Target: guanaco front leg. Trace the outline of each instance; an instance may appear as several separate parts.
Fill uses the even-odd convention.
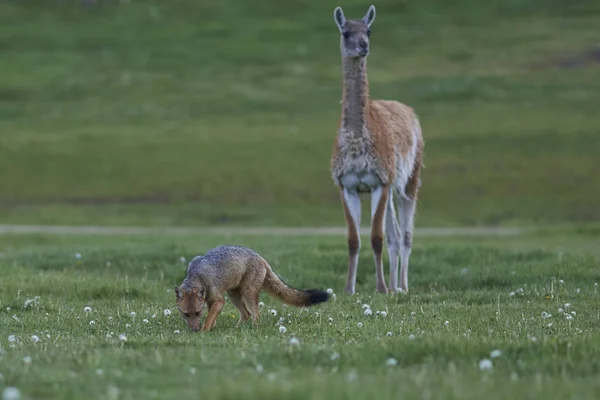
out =
[[[376,274],[376,287],[378,292],[387,294],[387,289],[383,269],[383,260],[382,256],[386,209],[388,205],[389,191],[389,185],[373,188],[371,192],[371,209],[372,213],[371,230],[371,245],[374,253]]]
[[[360,236],[361,203],[358,192],[354,190],[349,190],[344,188],[340,192],[348,231],[347,235],[349,258],[348,265],[347,284],[346,282],[345,292],[351,294],[355,293],[356,278],[360,247],[361,247]]]

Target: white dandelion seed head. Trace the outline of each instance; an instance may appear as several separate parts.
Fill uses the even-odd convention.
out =
[[[18,317],[16,315],[12,315],[12,318],[16,321],[20,321]]]
[[[327,294],[332,295],[334,292],[332,288],[329,288],[326,290]]]
[[[181,333],[180,330],[176,330],[175,329],[174,334],[180,334]]]
[[[412,318],[413,317],[416,316],[416,312],[412,311],[414,312],[410,312],[412,313],[410,314]]]
[[[92,311],[92,308],[88,306],[87,306],[85,307],[84,308],[84,312],[88,313]]]
[[[388,358],[386,362],[386,366],[391,367],[395,366],[399,363],[398,362],[395,358]]]
[[[130,328],[131,326],[128,322],[125,326],[126,328]]]
[[[17,338],[15,335],[9,335],[8,337],[8,341],[11,343],[16,343],[18,339]]]
[[[125,333],[121,333],[119,336],[119,340],[123,342],[125,342],[129,339],[127,339],[127,335]]]
[[[390,337],[394,334],[390,331],[388,331],[386,334],[387,337]]]
[[[565,314],[566,321],[567,320],[572,320],[573,318],[574,317],[570,314]]]
[[[111,337],[112,339],[112,334],[111,333],[107,333],[106,336],[106,338],[110,339]]]
[[[562,279],[560,279],[559,282],[560,284],[564,284],[564,280]]]
[[[92,326],[96,324],[97,323],[93,320],[92,319],[89,323],[90,326]]]
[[[132,311],[131,313],[130,311],[130,316],[133,317],[137,316],[136,315],[136,312]]]
[[[362,322],[358,322],[357,325],[358,328],[360,328],[364,325],[363,324]]]
[[[565,303],[564,305],[564,309],[569,309],[571,306],[571,304],[569,303]]]
[[[260,373],[264,372],[264,368],[261,364],[257,364],[256,366],[256,370],[259,374]]]
[[[380,311],[376,311],[376,315],[379,316],[380,315]]]
[[[338,360],[340,358],[340,354],[336,352],[335,352],[331,355],[330,360],[333,361]]]
[[[541,313],[541,317],[545,319],[550,318],[551,316],[551,314],[550,314],[545,311],[544,311]]]
[[[151,318],[154,318],[152,319],[156,318],[157,315],[155,313],[153,314],[152,314]]]
[[[149,320],[148,319],[144,319],[141,321],[145,324],[149,323]]]
[[[385,311],[381,311],[380,315],[383,317],[386,317],[387,316],[387,312]]]
[[[170,316],[172,313],[170,309],[164,309],[164,315],[166,316]]]
[[[34,343],[36,343],[40,341],[40,338],[36,335],[32,335],[31,337],[31,341]]]
[[[109,316],[108,319],[110,321],[113,319],[112,316]]]
[[[332,323],[333,322],[333,318],[329,317],[328,320],[329,323]]]
[[[334,292],[331,296],[334,301],[336,300],[336,295]]]
[[[95,372],[96,374],[97,375],[103,375],[104,371],[102,369],[98,368],[98,370],[97,368]]]
[[[283,334],[286,333],[287,329],[285,326],[280,326],[279,328],[279,332]]]
[[[186,262],[186,258],[183,256],[180,257],[180,262],[183,263],[185,263]]]
[[[5,400],[20,400],[21,398],[21,393],[19,389],[15,387],[7,387],[3,390],[2,395],[2,399]]]
[[[264,302],[260,301],[262,302],[259,302],[258,306],[259,304],[259,307],[263,307],[265,305]]]
[[[196,369],[194,367],[190,367],[189,371],[191,375],[197,374],[196,373]]]
[[[547,326],[547,328],[550,328],[554,325],[552,323],[548,323]]]
[[[509,297],[514,297],[515,296],[515,292],[510,292],[509,295]]]
[[[6,311],[8,312],[12,310],[11,309],[10,307],[6,307]]]
[[[491,360],[487,359],[482,359],[479,364],[479,369],[482,371],[487,371],[492,369],[493,368],[493,364]]]
[[[79,253],[75,253],[74,255],[76,259],[80,260],[82,257],[83,256]]]
[[[497,349],[490,351],[490,358],[492,358],[492,359],[500,357],[502,354],[501,350]]]
[[[576,288],[576,292],[578,295],[581,291],[581,289],[580,288]]]
[[[358,379],[358,375],[356,371],[354,370],[352,371],[350,371],[346,376],[346,380],[349,381],[356,381]]]
[[[563,308],[559,308],[558,311],[559,314],[563,314],[564,312]]]
[[[571,311],[571,315],[574,316],[576,316],[576,312],[575,311]]]
[[[362,308],[365,309],[370,309],[370,305],[366,304],[362,304]]]
[[[536,341],[537,343],[537,339],[536,336],[531,336],[530,340],[535,343]]]
[[[275,309],[271,309],[270,312],[272,316],[277,316],[277,311]]]
[[[371,316],[372,314],[372,313],[371,309],[368,308],[364,310],[364,315],[367,316]]]
[[[106,263],[105,263],[107,267],[110,267],[111,266],[111,262],[110,261],[106,261]]]
[[[300,343],[299,339],[295,337],[291,337],[289,341],[289,345],[294,346],[298,346]]]
[[[449,326],[449,321],[445,321],[444,324],[445,326]]]
[[[32,357],[30,356],[24,356],[23,359],[24,364],[26,365],[30,365],[32,362]]]
[[[598,283],[596,281],[594,284],[595,287],[598,287]]]
[[[414,334],[410,334],[408,337],[409,340],[413,340],[415,339],[415,335]]]
[[[516,291],[517,294],[523,294],[524,290],[523,288],[518,288]]]

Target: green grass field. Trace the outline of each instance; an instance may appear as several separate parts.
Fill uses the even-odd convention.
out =
[[[345,247],[343,237],[200,236],[64,236],[22,235],[4,236],[0,242],[0,349],[0,388],[18,387],[26,399],[266,398],[315,399],[429,398],[442,399],[593,399],[599,397],[600,347],[600,296],[598,292],[600,252],[597,228],[544,231],[525,236],[503,237],[418,237],[412,259],[409,296],[393,297],[374,293],[374,271],[370,249],[362,249],[356,296],[350,297],[341,293],[345,278]],[[175,310],[173,288],[184,277],[186,266],[182,261],[224,242],[247,245],[259,251],[290,284],[301,287],[333,288],[337,298],[310,310],[287,307],[263,294],[262,324],[257,330],[249,324],[236,329],[237,315],[229,301],[213,332],[192,334]],[[480,371],[480,362],[486,358],[492,361],[492,369]],[[374,314],[365,316],[362,304],[368,304]],[[287,332],[281,334],[277,325],[281,317]],[[500,357],[490,358],[493,350],[501,351]],[[297,338],[300,345],[290,345],[290,338]]]
[[[135,225],[343,225],[338,193],[329,175],[329,158],[340,110],[341,70],[338,33],[331,14],[336,3],[268,0],[257,4],[236,0],[212,2],[104,1],[87,8],[78,1],[9,1],[0,3],[0,223]],[[415,108],[420,115],[427,143],[418,221],[426,226],[554,224],[600,220],[597,204],[600,139],[600,80],[598,38],[600,7],[597,1],[534,0],[530,1],[423,0],[418,2],[385,0],[378,2],[369,63],[372,97],[402,100]],[[348,0],[340,4],[349,18],[361,18],[370,3]]]

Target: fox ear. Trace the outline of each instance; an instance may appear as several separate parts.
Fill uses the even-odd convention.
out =
[[[174,289],[176,296],[177,299],[182,299],[183,295],[181,289],[179,287],[175,287]]]

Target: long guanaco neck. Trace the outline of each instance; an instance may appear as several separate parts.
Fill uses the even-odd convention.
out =
[[[343,57],[343,72],[344,74],[342,108],[342,123],[346,130],[356,135],[361,135],[365,123],[365,119],[369,98],[369,91],[367,73],[366,58],[354,59],[356,58]]]

